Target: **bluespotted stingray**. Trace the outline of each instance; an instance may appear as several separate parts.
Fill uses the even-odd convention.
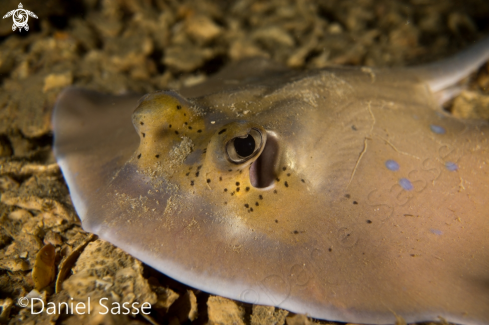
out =
[[[112,96],[81,89],[68,89],[61,94],[54,110],[55,153],[69,188],[84,229],[96,234],[178,281],[208,292],[251,303],[276,306],[317,318],[347,322],[387,324],[396,322],[396,315],[413,322],[444,319],[461,324],[489,324],[489,124],[485,121],[457,119],[440,109],[440,103],[455,83],[489,58],[489,39],[456,56],[434,64],[408,69],[386,69],[339,67],[295,72],[259,58],[231,65],[202,84],[176,91],[157,91],[141,97],[136,95]]]

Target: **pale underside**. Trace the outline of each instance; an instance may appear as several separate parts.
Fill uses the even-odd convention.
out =
[[[251,303],[273,305],[318,318],[348,322],[375,323],[394,323],[398,314],[408,322],[437,320],[440,315],[449,321],[466,324],[489,324],[489,167],[488,126],[486,122],[458,120],[439,110],[428,87],[407,72],[344,68],[305,72],[289,72],[255,61],[252,66],[241,65],[200,86],[180,91],[190,102],[181,101],[189,124],[180,123],[183,117],[161,123],[161,131],[153,129],[159,113],[151,117],[153,96],[145,99],[147,123],[136,132],[131,122],[131,115],[138,103],[139,96],[114,97],[73,89],[62,93],[54,114],[55,151],[84,227],[173,278],[202,290]],[[242,121],[264,128],[275,144],[271,186],[254,188],[249,179],[249,167],[224,169],[212,163],[213,152],[208,144],[227,124]],[[190,125],[200,125],[202,133],[189,129]]]

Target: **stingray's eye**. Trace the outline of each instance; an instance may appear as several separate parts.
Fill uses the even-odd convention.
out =
[[[240,137],[236,137],[232,139],[227,143],[226,148],[227,154],[230,161],[237,164],[241,163],[249,159],[255,155],[260,149],[262,145],[262,136],[261,132],[256,129],[252,128],[247,135]]]

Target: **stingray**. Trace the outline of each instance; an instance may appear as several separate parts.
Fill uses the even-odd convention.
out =
[[[308,71],[289,70],[261,58],[233,64],[201,84],[176,91],[157,91],[149,94],[113,96],[76,88],[66,90],[60,95],[54,111],[55,154],[71,192],[72,200],[85,230],[96,234],[172,278],[198,289],[249,303],[276,306],[317,318],[347,322],[387,324],[396,322],[396,315],[410,322],[445,320],[465,324],[489,324],[489,125],[486,121],[457,119],[441,109],[440,102],[453,91],[455,83],[489,58],[489,39],[449,59],[415,68],[381,69],[342,66]]]

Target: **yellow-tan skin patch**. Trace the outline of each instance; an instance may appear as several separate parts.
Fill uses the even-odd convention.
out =
[[[250,180],[250,168],[263,149],[264,143],[252,158],[241,163],[234,163],[227,157],[226,144],[235,137],[245,135],[251,127],[259,130],[265,139],[267,131],[262,127],[253,123],[233,122],[212,132],[207,129],[203,118],[190,108],[191,104],[176,94],[160,92],[148,95],[140,101],[140,104],[133,115],[133,123],[140,137],[140,144],[132,160],[137,164],[139,170],[157,180],[164,177],[184,192],[194,195],[205,195],[209,203],[222,206],[224,211],[235,214],[244,220],[250,229],[258,229],[282,240],[299,240],[294,235],[301,234],[300,223],[275,215],[276,203],[287,191],[287,197],[297,197],[306,189],[305,180],[298,175],[280,159],[275,169],[275,177],[273,182],[266,190],[254,187]],[[156,181],[153,186],[160,189],[161,183]],[[191,154],[193,159],[188,159]]]
[[[173,150],[177,144],[181,142],[184,137],[191,139],[195,146],[201,146],[206,139],[202,135],[205,131],[205,125],[203,119],[198,118],[183,99],[164,93],[149,94],[144,98],[138,108],[133,115],[133,123],[140,137],[140,145],[135,154],[138,160],[138,167],[141,169],[151,168],[160,159],[165,159],[172,151],[174,154],[171,161],[166,161],[163,167],[167,175],[172,175],[179,164],[185,160],[186,156],[190,153],[191,149],[180,152]]]

